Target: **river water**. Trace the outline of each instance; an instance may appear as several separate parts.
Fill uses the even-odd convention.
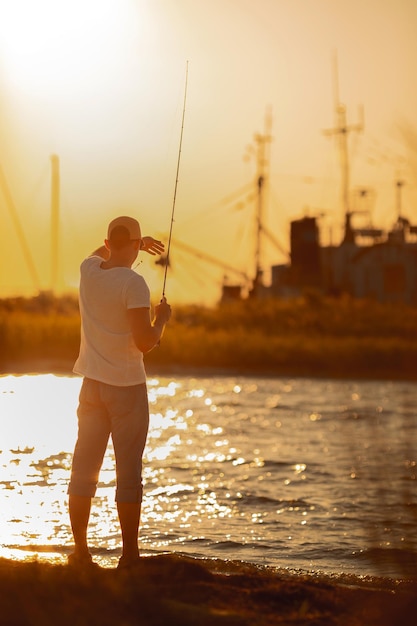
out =
[[[403,382],[354,381],[226,376],[200,377],[150,378],[148,385],[151,413],[151,424],[144,460],[144,496],[141,527],[141,551],[146,554],[176,552],[203,558],[234,560],[304,572],[398,578],[417,576],[417,437],[416,384]],[[72,452],[76,436],[76,408],[81,381],[78,377],[46,375],[0,376],[0,556],[17,559],[34,557],[63,563],[72,547],[66,493]],[[91,514],[90,543],[95,560],[108,567],[115,566],[120,555],[121,539],[114,503],[114,456],[109,444]]]

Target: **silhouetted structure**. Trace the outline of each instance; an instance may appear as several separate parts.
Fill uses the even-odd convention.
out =
[[[378,229],[353,229],[350,220],[347,225],[350,229],[349,237],[344,237],[340,246],[320,247],[316,218],[305,218],[291,222],[291,265],[281,265],[272,267],[272,282],[269,295],[279,297],[298,294],[307,288],[314,287],[324,294],[340,295],[345,294],[358,298],[370,298],[383,302],[400,302],[417,305],[417,227],[411,225],[407,219],[399,218],[390,232],[386,233]],[[371,238],[371,243],[358,243],[358,239]]]

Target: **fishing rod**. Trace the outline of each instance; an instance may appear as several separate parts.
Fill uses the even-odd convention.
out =
[[[165,290],[169,260],[173,226],[174,220],[175,207],[178,183],[181,155],[182,143],[184,124],[186,105],[188,78],[188,60],[186,66],[184,97],[182,115],[182,120],[178,154],[175,184],[171,216],[170,226],[166,258],[162,293],[162,297],[165,298]]]

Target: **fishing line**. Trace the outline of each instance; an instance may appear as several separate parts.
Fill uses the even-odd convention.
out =
[[[188,78],[188,60],[186,66],[184,97],[182,115],[182,120],[178,154],[175,184],[171,216],[170,228],[169,233],[167,251],[165,262],[164,280],[163,281],[162,297],[165,297],[165,290],[169,260],[173,226],[174,220],[175,207],[178,183],[181,155],[184,124],[186,105]]]

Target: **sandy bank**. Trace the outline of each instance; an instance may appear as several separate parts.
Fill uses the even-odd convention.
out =
[[[75,572],[66,566],[36,562],[16,562],[0,558],[0,623],[15,626],[74,626],[110,625],[137,626],[218,626],[244,625],[250,626],[290,625],[304,626],[412,626],[417,612],[417,583],[384,580],[368,582],[353,578],[344,584],[327,579],[321,579],[219,561],[203,561],[175,555],[161,555],[143,558],[141,565],[135,572],[129,574],[115,570],[99,568],[91,572]]]

